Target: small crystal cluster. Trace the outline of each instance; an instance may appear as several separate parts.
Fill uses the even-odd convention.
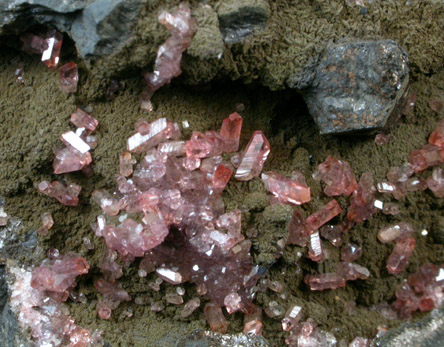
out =
[[[37,190],[41,193],[54,198],[64,205],[69,206],[77,206],[79,201],[78,196],[81,190],[81,187],[75,184],[70,184],[66,186],[56,180],[51,183],[47,181],[42,181],[37,185]]]
[[[182,72],[180,66],[183,52],[188,48],[197,29],[197,23],[195,19],[191,17],[191,12],[189,6],[185,3],[180,3],[178,9],[172,12],[162,12],[158,18],[159,22],[167,28],[171,36],[159,47],[155,62],[154,71],[144,75],[147,85],[147,89],[140,99],[141,107],[146,110],[152,110],[150,99],[153,93],[162,86],[168,83],[175,77],[179,76]]]
[[[17,314],[20,326],[24,329],[29,329],[36,346],[65,346],[74,347],[99,346],[104,345],[98,332],[93,333],[76,325],[73,319],[69,315],[67,307],[60,303],[66,300],[74,287],[76,276],[88,272],[88,265],[83,258],[78,258],[72,254],[67,254],[61,258],[45,260],[40,267],[35,268],[32,272],[24,268],[10,267],[10,272],[15,278],[12,287],[10,303],[12,308]]]
[[[117,226],[109,222],[105,216],[99,216],[94,228],[97,236],[102,236],[110,250],[102,261],[100,266],[105,278],[94,285],[104,298],[97,310],[102,318],[108,318],[116,302],[129,300],[129,296],[116,281],[122,271],[115,261],[116,250],[125,261],[131,261],[136,257],[143,257],[139,267],[139,275],[144,276],[154,271],[161,280],[176,285],[189,281],[195,283],[200,294],[211,300],[205,307],[205,314],[211,327],[218,331],[225,331],[227,324],[221,310],[224,305],[229,314],[239,311],[249,313],[254,309],[252,288],[262,272],[252,261],[249,250],[252,243],[241,234],[241,211],[224,212],[224,205],[221,195],[234,171],[231,164],[223,160],[222,154],[237,151],[243,120],[236,112],[223,121],[220,132],[210,131],[205,133],[193,132],[190,139],[186,141],[180,139],[181,135],[178,124],[163,118],[150,122],[141,120],[136,123],[136,133],[127,140],[127,151],[120,156],[120,173],[117,177],[118,192],[111,194],[103,190],[93,192],[93,200],[99,205],[106,216],[119,216],[120,222]],[[262,132],[260,146],[256,140],[257,132],[239,157],[239,163],[236,173],[242,171],[241,180],[259,176],[269,151],[269,144]],[[183,314],[187,316],[201,304],[196,300],[188,302]],[[169,293],[167,301],[177,305],[184,303],[180,295]],[[143,154],[138,162],[131,153]]]
[[[401,318],[410,318],[412,313],[413,312],[419,310],[423,312],[431,311],[431,310],[440,306],[444,303],[444,268],[438,266],[433,264],[426,264],[417,271],[416,273],[409,275],[408,279],[399,284],[396,293],[396,300],[393,304],[393,306],[398,312]]]

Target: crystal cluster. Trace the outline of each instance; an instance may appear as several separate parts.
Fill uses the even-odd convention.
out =
[[[312,319],[310,318],[305,321],[297,324],[291,329],[289,337],[285,339],[286,344],[291,347],[312,346],[335,346],[337,342],[334,336],[318,328],[317,323]]]
[[[393,306],[398,312],[401,318],[410,318],[412,312],[419,310],[423,312],[431,311],[431,310],[440,306],[444,303],[444,269],[434,264],[426,264],[417,271],[416,273],[409,275],[408,279],[399,284],[396,293],[396,300],[393,304]]]
[[[180,66],[183,52],[188,48],[191,43],[192,38],[197,30],[197,23],[195,19],[191,17],[191,12],[189,6],[185,3],[180,3],[178,8],[172,12],[162,12],[158,18],[159,22],[164,25],[171,35],[158,49],[153,72],[147,73],[144,75],[147,85],[147,90],[143,98],[141,98],[141,105],[144,104],[143,108],[148,110],[151,109],[150,97],[159,88],[168,83],[175,77],[179,76],[182,72]]]
[[[180,139],[181,135],[178,124],[163,118],[150,122],[141,120],[136,123],[136,133],[127,140],[127,151],[120,156],[120,173],[117,177],[118,190],[114,195],[102,190],[94,191],[92,198],[102,209],[104,216],[99,216],[94,228],[96,235],[103,238],[110,251],[102,261],[100,266],[105,278],[95,285],[104,298],[97,309],[101,318],[108,318],[116,303],[130,298],[115,280],[122,275],[121,269],[115,261],[115,250],[126,261],[131,261],[136,257],[143,257],[139,267],[139,275],[144,276],[154,271],[161,280],[176,285],[189,281],[195,283],[200,294],[212,302],[205,307],[205,314],[211,326],[219,331],[224,331],[226,323],[220,310],[224,306],[229,314],[239,311],[250,313],[253,307],[253,294],[251,290],[262,273],[258,267],[254,266],[249,251],[251,244],[241,233],[241,211],[224,212],[224,205],[221,195],[234,171],[230,163],[224,161],[221,155],[238,150],[242,119],[236,112],[223,121],[221,131],[193,132],[190,139],[186,141]],[[245,177],[259,176],[264,160],[261,148],[250,142],[239,158],[262,157],[249,162],[249,169],[244,165]],[[169,294],[168,301],[178,305],[183,303],[182,296]],[[190,302],[184,315],[188,315],[201,304],[195,300]],[[111,224],[107,217],[119,216],[120,225]],[[138,162],[131,153],[143,154]],[[111,293],[122,293],[117,297],[110,298]]]
[[[66,186],[56,180],[51,183],[47,181],[43,181],[38,184],[37,188],[39,192],[48,196],[56,199],[64,205],[69,206],[77,206],[79,201],[78,196],[81,190],[81,187],[75,184],[70,184]]]
[[[46,212],[41,215],[42,222],[42,227],[37,230],[38,233],[43,236],[47,235],[49,230],[51,229],[54,223],[51,213],[47,212]]]
[[[349,196],[357,187],[357,183],[350,166],[346,161],[336,159],[330,155],[323,164],[322,162],[318,167],[318,170],[313,174],[313,178],[320,181],[323,181],[326,185],[324,192],[327,196],[337,196],[342,195]]]
[[[53,164],[54,172],[56,174],[64,173],[82,170],[87,170],[92,161],[91,155],[89,151],[96,146],[96,137],[90,135],[98,125],[98,121],[80,109],[77,109],[77,111],[71,115],[71,122],[77,127],[76,131],[68,131],[61,135],[61,140],[66,146],[66,147],[57,151]]]
[[[73,62],[70,62],[60,67],[59,71],[60,77],[60,88],[62,92],[67,93],[76,93],[77,89],[79,77],[78,72],[78,68],[77,64]]]
[[[304,179],[302,182],[295,179],[291,179],[284,176],[278,173],[269,171],[271,172],[262,173],[261,177],[264,183],[266,189],[271,192],[279,203],[290,203],[296,205],[300,205],[306,203],[310,201],[310,188],[306,184]]]
[[[92,333],[88,330],[77,326],[64,305],[59,302],[66,300],[67,296],[65,292],[73,289],[76,276],[87,271],[87,264],[81,259],[67,254],[58,260],[45,261],[41,267],[35,268],[32,272],[23,268],[11,267],[10,272],[16,278],[12,286],[10,303],[12,308],[17,314],[20,326],[24,329],[29,329],[36,346],[65,346],[74,347],[99,346],[103,345],[100,335],[96,332]]]

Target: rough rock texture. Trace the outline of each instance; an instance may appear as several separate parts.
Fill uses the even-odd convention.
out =
[[[216,333],[205,331],[199,331],[199,330],[189,335],[179,339],[176,345],[178,347],[216,347],[220,346],[231,347],[265,347],[270,346],[266,340],[263,337],[255,335],[246,335],[242,334],[232,335],[224,335]]]
[[[376,130],[390,125],[398,117],[399,109],[405,101],[409,77],[408,59],[405,51],[395,42],[391,40],[383,40],[381,41],[352,41],[329,45],[319,63],[313,83],[305,97],[310,112],[323,134],[334,133],[345,133],[357,131]]]
[[[265,28],[270,11],[268,1],[264,0],[228,0],[220,3],[218,10],[220,29],[224,38],[224,41],[229,44],[240,42],[247,36],[253,34],[254,32]]]
[[[432,347],[444,344],[444,331],[442,328],[444,324],[444,309],[442,308],[433,311],[425,317],[415,322],[407,322],[401,325],[399,328],[391,330],[378,341],[378,346],[387,347],[392,347],[405,345],[411,346]]]
[[[141,0],[96,0],[87,5],[81,15],[74,20],[71,28],[70,35],[75,42],[79,53],[83,57],[87,57],[93,55],[100,56],[114,53],[119,46],[131,36],[135,20],[139,14],[139,10],[143,1]]]

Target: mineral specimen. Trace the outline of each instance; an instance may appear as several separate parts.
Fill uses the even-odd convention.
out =
[[[297,210],[295,210],[289,224],[288,230],[289,230],[287,242],[289,244],[295,244],[302,247],[306,246],[307,243],[312,232],[308,227],[302,214]]]
[[[47,212],[44,212],[41,217],[43,226],[37,230],[38,233],[43,236],[47,234],[48,232],[52,227],[54,223],[51,213]]]
[[[419,149],[412,152],[409,158],[409,162],[413,168],[416,173],[423,171],[429,167],[438,165],[444,163],[444,148],[436,146],[431,144],[428,144]]]
[[[308,244],[309,248],[308,256],[311,260],[316,262],[320,262],[324,260],[322,249],[322,242],[320,238],[319,233],[317,230],[316,232],[314,232],[310,235],[310,239]]]
[[[394,248],[392,252],[387,260],[387,269],[390,274],[398,274],[404,271],[408,264],[408,262],[412,254],[416,244],[416,242],[413,236],[405,235],[401,235],[403,236],[399,237]]]
[[[348,262],[352,262],[356,260],[362,256],[362,248],[359,247],[353,244],[349,244],[341,248],[341,260],[344,261]]]
[[[349,196],[358,186],[350,166],[346,161],[338,160],[333,157],[329,156],[324,163],[322,163],[318,166],[318,170],[313,174],[313,178],[322,181],[327,184],[323,192],[328,196],[338,196],[343,194]]]
[[[43,292],[48,296],[57,301],[66,301],[70,290],[76,286],[76,278],[80,275],[88,273],[89,266],[85,259],[77,256],[73,253],[67,253],[66,255],[53,259],[44,260],[41,265],[32,270],[31,286],[38,291]]]
[[[310,201],[310,188],[304,184],[288,178],[280,174],[275,172],[270,171],[268,172],[262,173],[261,177],[266,189],[272,193],[277,200],[281,203],[292,203],[290,204],[300,205]]]
[[[444,147],[444,120],[442,120],[438,122],[435,129],[431,134],[429,138],[429,143],[436,146],[440,147]]]
[[[427,187],[432,191],[435,196],[439,198],[443,198],[444,196],[444,174],[442,169],[438,167],[435,167],[432,172],[432,176],[427,179],[426,184],[427,182]]]
[[[282,329],[285,331],[291,331],[301,319],[302,317],[302,307],[301,307],[297,305],[292,305],[287,311],[283,320],[282,321]]]
[[[305,283],[309,286],[312,291],[320,291],[328,289],[335,289],[346,286],[346,280],[342,276],[337,273],[322,273],[324,274],[308,275],[304,279]]]
[[[320,210],[307,217],[306,221],[308,229],[313,231],[316,230],[329,221],[341,213],[342,209],[335,199],[333,199],[328,203]]]
[[[47,33],[46,37],[46,41],[47,47],[42,53],[41,61],[49,68],[53,70],[57,67],[59,60],[60,53],[63,40],[63,35],[59,32],[51,28]]]
[[[212,331],[222,333],[226,333],[228,328],[228,323],[225,318],[224,316],[221,308],[213,303],[209,303],[205,305],[204,311],[205,317]]]
[[[61,183],[57,181],[50,183],[46,181],[43,181],[39,183],[37,188],[39,192],[48,196],[52,197],[56,199],[61,203],[67,206],[77,206],[79,201],[78,199],[78,195],[81,191],[81,187],[75,184],[70,184],[67,186],[65,186]]]
[[[20,39],[23,43],[22,50],[27,53],[30,54],[42,54],[47,48],[48,50],[48,45],[47,41],[43,38],[37,35],[32,34],[28,32],[26,32],[20,36]]]
[[[345,261],[347,262],[340,262],[338,265],[338,272],[337,270],[338,275],[342,277],[347,281],[352,281],[358,279],[367,279],[370,275],[370,273],[368,269],[358,264],[353,263],[349,262]]]
[[[67,93],[74,93],[77,91],[77,87],[79,79],[77,63],[71,62],[60,67],[59,71],[60,75],[60,88],[62,92]]]
[[[98,121],[94,118],[79,108],[71,115],[70,122],[79,128],[83,128],[87,129],[90,133],[94,131],[98,125]]]
[[[7,214],[4,210],[3,206],[0,206],[0,226],[4,226],[7,225],[7,224],[9,217]]]
[[[180,3],[178,9],[171,13],[163,12],[159,15],[158,21],[168,29],[171,35],[158,49],[157,55],[153,72],[144,75],[147,85],[148,90],[151,94],[165,84],[170,82],[175,77],[179,76],[181,73],[180,63],[182,58],[182,54],[189,46],[192,38],[197,29],[197,24],[195,19],[191,17],[191,11],[186,3]]]
[[[250,180],[255,177],[259,176],[265,162],[270,152],[270,145],[264,134],[260,131],[255,131],[253,134],[251,139],[246,148],[242,154],[239,160],[239,164],[237,170],[235,174],[235,178],[239,180],[244,181]]]
[[[196,297],[191,299],[184,305],[184,307],[180,314],[181,318],[186,318],[190,316],[200,305],[200,299]]]
[[[232,152],[236,152],[239,148],[239,143],[242,126],[243,120],[241,116],[236,112],[231,114],[230,114],[228,118],[224,119],[221,127],[220,134],[225,141],[225,152],[229,153]]]
[[[386,243],[397,240],[400,236],[405,235],[412,235],[415,231],[413,227],[410,223],[402,222],[397,224],[391,225],[382,229],[379,231],[377,236],[379,241],[383,243]]]
[[[376,190],[373,183],[373,176],[369,173],[363,173],[359,181],[357,188],[353,193],[350,205],[347,214],[347,219],[354,222],[358,223],[362,222],[367,219],[377,211],[374,205]]]

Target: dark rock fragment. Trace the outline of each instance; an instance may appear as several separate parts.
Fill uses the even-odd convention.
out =
[[[314,81],[304,96],[309,110],[319,127],[322,134],[377,130],[388,127],[395,122],[405,102],[408,87],[409,73],[407,53],[395,42],[391,40],[382,40],[380,41],[355,41],[330,44],[326,49],[316,69]]]
[[[270,12],[269,3],[265,0],[223,0],[220,4],[217,10],[219,18],[220,29],[226,43],[232,44],[233,43],[240,42],[247,36],[265,28]]]

